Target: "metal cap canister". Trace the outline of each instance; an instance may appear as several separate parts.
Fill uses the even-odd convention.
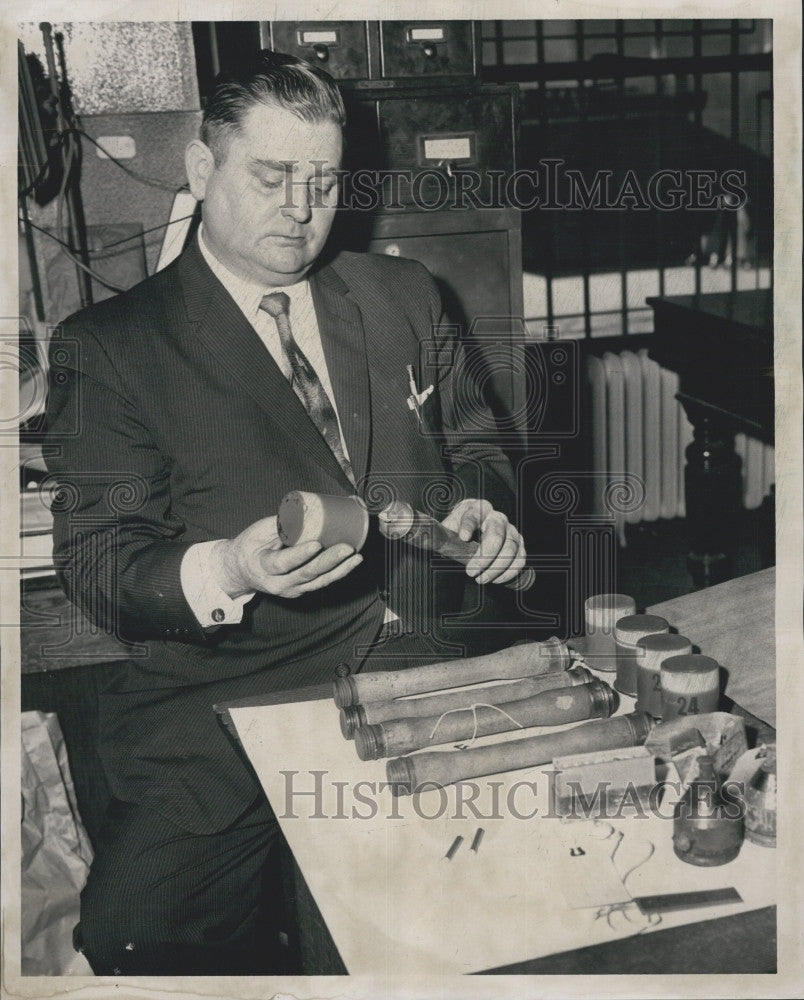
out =
[[[631,696],[637,696],[637,641],[645,636],[669,631],[669,623],[660,616],[646,614],[624,616],[615,623],[615,639],[617,658],[617,675],[614,687],[621,693]]]
[[[725,802],[720,796],[714,769],[711,760],[706,756],[699,758],[700,773],[699,778],[692,782],[674,809],[673,846],[675,855],[687,863],[703,867],[717,866],[728,863],[738,855],[742,844],[744,830],[742,808],[734,801]]]
[[[670,657],[692,653],[692,644],[685,636],[669,633],[657,633],[641,637],[636,643],[637,709],[646,712],[655,718],[662,718],[661,664]]]
[[[584,658],[589,665],[600,671],[613,672],[617,670],[616,653],[614,638],[615,623],[621,618],[634,614],[636,610],[635,600],[628,595],[613,593],[605,593],[588,597],[585,603],[585,627]]]
[[[681,716],[711,713],[717,711],[719,700],[719,665],[713,658],[700,654],[687,654],[669,657],[662,662],[660,670],[662,693],[662,720],[667,720]]]

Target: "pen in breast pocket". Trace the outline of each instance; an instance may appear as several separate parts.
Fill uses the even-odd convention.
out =
[[[421,407],[412,364],[408,365],[407,370],[409,381],[410,394],[407,400],[408,405],[411,410],[415,412],[418,422],[422,424]]]
[[[420,406],[425,402],[434,391],[434,387],[431,383],[423,392],[418,392],[412,366],[408,364],[407,369],[409,380],[409,385],[411,392],[411,398]]]

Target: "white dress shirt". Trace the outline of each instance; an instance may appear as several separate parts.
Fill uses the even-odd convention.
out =
[[[290,367],[280,342],[276,321],[259,306],[263,296],[270,292],[284,291],[290,298],[290,321],[294,338],[316,372],[331,401],[336,414],[344,453],[349,458],[329,375],[308,279],[282,288],[266,288],[235,275],[214,256],[204,242],[202,225],[199,230],[199,246],[204,259],[248,320],[288,380],[291,376]],[[236,624],[242,620],[244,605],[253,598],[254,592],[232,600],[221,587],[212,564],[211,550],[218,542],[214,541],[193,544],[184,555],[180,571],[181,584],[186,600],[202,627],[220,624]]]

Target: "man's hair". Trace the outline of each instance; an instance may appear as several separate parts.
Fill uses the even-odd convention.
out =
[[[202,140],[212,151],[217,165],[225,160],[230,139],[241,130],[244,119],[251,108],[261,104],[278,106],[292,113],[302,120],[311,123],[331,121],[343,128],[346,118],[342,97],[331,75],[293,56],[263,49],[259,54],[237,69],[219,74],[216,79],[213,93],[204,112],[200,135]]]

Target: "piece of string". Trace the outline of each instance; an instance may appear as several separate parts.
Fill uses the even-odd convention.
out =
[[[599,909],[595,915],[595,919],[605,918],[607,923],[611,930],[616,930],[611,918],[616,914],[622,914],[631,925],[637,923],[631,917],[636,911],[641,917],[645,917],[635,901],[631,901],[610,904]],[[655,845],[651,842],[647,842],[648,851],[644,858],[639,860],[620,877],[623,884],[627,891],[626,881],[630,875],[649,860],[655,852]],[[647,917],[647,922],[637,931],[636,935],[642,934],[650,927],[658,926],[662,921],[661,915],[657,913],[649,913]],[[612,863],[625,838],[621,837],[611,855]]]
[[[617,930],[611,918],[618,914],[623,916],[632,926],[638,922],[632,918],[632,914],[638,913],[641,918],[645,916],[634,901],[610,904],[598,910],[595,915],[595,919],[605,918],[607,923],[611,930]],[[634,932],[634,937],[644,933],[648,928],[658,926],[663,921],[659,913],[649,913],[647,917],[647,922]]]
[[[473,733],[468,745],[469,747],[477,738],[478,723],[477,712],[478,707],[486,707],[498,712],[510,720],[518,728],[522,729],[525,727],[504,710],[497,706],[486,703],[476,703],[464,708],[458,708],[445,711],[438,719],[431,733],[430,740],[433,740],[438,729],[445,717],[456,712],[471,711],[473,716]]]

